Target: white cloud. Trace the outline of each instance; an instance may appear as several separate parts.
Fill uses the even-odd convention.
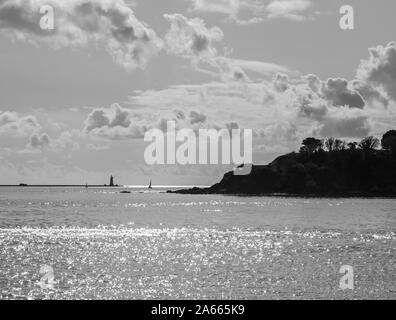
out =
[[[193,3],[193,10],[203,12],[219,13],[228,16],[229,20],[236,22],[240,24],[246,24],[255,23],[261,21],[262,19],[261,15],[264,10],[264,5],[258,1],[250,0],[188,0]]]
[[[262,75],[266,77],[272,76],[277,73],[288,73],[291,71],[285,66],[273,63],[257,61],[244,60],[240,59],[232,59],[232,63],[237,66],[241,68],[246,72]]]
[[[22,116],[16,112],[10,111],[6,111],[4,112],[0,111],[0,134],[9,134],[13,135],[26,136],[38,131],[41,127],[36,117],[32,116],[33,115]]]
[[[271,1],[265,0],[260,1],[250,0],[187,0],[193,4],[192,9],[196,11],[216,13],[226,15],[230,21],[240,24],[248,24],[261,22],[267,19],[272,19],[281,18],[296,21],[304,21],[312,4],[310,0],[275,0]]]
[[[164,16],[166,20],[170,22],[171,25],[170,29],[165,38],[167,52],[177,55],[189,57],[196,57],[197,59],[214,57],[218,54],[214,44],[223,41],[224,35],[221,29],[217,27],[207,28],[204,21],[202,19],[198,18],[189,19],[180,14],[166,14]]]
[[[251,61],[239,59],[233,59],[218,52],[217,45],[223,41],[224,35],[222,30],[216,26],[208,28],[202,19],[198,18],[189,19],[180,14],[164,15],[171,25],[170,29],[165,37],[165,46],[168,53],[178,56],[190,59],[195,69],[225,82],[234,81],[251,81],[247,73],[257,76],[271,77],[274,73],[281,72],[289,72],[288,68],[276,64],[257,61]]]
[[[16,39],[25,40],[37,44],[48,44],[56,48],[69,47],[80,47],[94,45],[103,46],[116,62],[128,69],[133,69],[139,67],[144,67],[150,58],[161,50],[162,42],[157,36],[155,32],[144,23],[139,21],[135,16],[134,11],[122,0],[70,0],[66,1],[60,0],[0,0],[0,31]],[[39,23],[41,18],[40,7],[44,5],[51,5],[55,10],[55,30],[42,30]]]
[[[124,108],[117,104],[114,104],[108,108],[99,108],[95,109],[90,113],[85,121],[85,125],[84,132],[92,136],[107,139],[114,140],[131,139],[142,138],[148,129],[148,125],[138,121],[130,110]]]
[[[322,137],[330,137],[353,138],[361,138],[366,137],[370,134],[371,126],[369,121],[369,117],[367,113],[357,109],[353,110],[346,108],[342,108],[338,109],[333,109],[329,115],[324,118],[323,124],[320,128],[318,132],[314,132],[318,135]]]
[[[347,139],[359,139],[371,134],[384,133],[378,130],[389,129],[390,119],[394,119],[393,108],[386,110],[382,104],[374,104],[364,99],[355,85],[355,80],[350,81],[340,78],[322,80],[313,75],[292,78],[283,74],[277,74],[272,81],[225,82],[221,83],[216,82],[198,85],[192,85],[174,86],[164,90],[154,91],[138,92],[132,97],[131,104],[155,110],[167,111],[167,115],[162,115],[163,119],[173,118],[169,114],[173,110],[173,116],[181,123],[188,117],[184,116],[192,109],[204,115],[205,126],[216,128],[225,128],[227,124],[234,123],[239,127],[253,129],[256,137],[260,140],[261,150],[281,151],[297,149],[303,138],[308,136],[327,137],[331,136]]]
[[[273,0],[266,8],[267,13],[269,19],[281,18],[293,20],[298,21],[303,21],[306,17],[306,11],[310,8],[311,4],[311,0]]]
[[[374,48],[370,48],[369,51],[370,55],[368,59],[362,61],[357,72],[357,79],[366,85],[366,89],[371,87],[383,89],[393,100],[396,100],[396,42],[392,42],[385,46],[379,46]],[[378,91],[371,90],[372,93],[378,93]]]
[[[221,13],[236,17],[242,5],[243,1],[239,0],[189,0],[193,2],[193,9],[199,11],[203,11]]]

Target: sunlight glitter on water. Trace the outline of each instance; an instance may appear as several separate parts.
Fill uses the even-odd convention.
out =
[[[193,298],[212,299],[278,299],[373,298],[394,299],[396,295],[395,277],[396,219],[396,201],[389,199],[318,199],[251,197],[204,195],[189,196],[157,192],[151,193],[135,190],[133,194],[121,194],[115,189],[43,188],[2,188],[0,195],[0,298],[5,299],[134,299],[138,298],[189,299]],[[355,290],[340,290],[340,266],[353,265],[355,277]],[[44,286],[41,280],[43,276],[49,277]]]
[[[338,298],[347,295],[338,288],[338,267],[352,261],[361,274],[358,287],[353,294],[347,294],[348,298],[367,297],[394,297],[395,288],[391,281],[394,271],[394,248],[396,236],[393,232],[382,234],[366,234],[352,233],[347,235],[335,232],[295,232],[290,230],[272,231],[242,230],[238,229],[226,230],[184,228],[162,229],[101,226],[95,228],[70,227],[36,228],[26,227],[0,230],[1,258],[0,298],[31,299],[60,298],[64,299],[163,298],[243,298],[316,298],[321,297]],[[42,289],[39,285],[40,277],[39,270],[44,264],[54,268],[55,282],[53,289]],[[372,282],[373,275],[377,275],[376,282]]]

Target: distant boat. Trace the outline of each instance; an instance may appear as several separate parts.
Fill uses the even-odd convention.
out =
[[[150,183],[148,189],[153,189],[152,186],[152,181],[150,179]]]

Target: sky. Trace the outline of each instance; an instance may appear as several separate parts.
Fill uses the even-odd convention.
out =
[[[335,137],[356,142],[369,135],[379,136],[395,127],[396,69],[395,18],[396,2],[387,0],[333,0],[128,0],[0,0],[0,184],[105,184],[112,173],[119,184],[146,185],[151,178],[156,185],[209,185],[218,181],[231,166],[215,165],[148,165],[143,157],[147,144],[143,139],[146,132],[156,128],[163,129],[166,121],[177,121],[177,128],[208,129],[236,128],[253,130],[253,163],[266,164],[282,154],[298,150],[302,140],[310,135],[318,138]],[[340,29],[340,8],[347,4],[354,8],[354,30]],[[50,5],[54,10],[54,30],[43,30],[40,26],[42,5]]]

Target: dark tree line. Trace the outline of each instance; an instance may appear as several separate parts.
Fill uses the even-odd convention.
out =
[[[392,130],[384,134],[381,140],[373,136],[367,137],[358,142],[348,142],[334,138],[322,139],[308,138],[304,140],[299,153],[292,156],[294,162],[287,168],[283,179],[288,177],[289,182],[285,181],[280,188],[293,193],[312,193],[336,195],[363,195],[368,194],[385,196],[396,195],[396,131]]]
[[[351,150],[351,151],[362,150],[368,152],[377,150],[382,146],[382,150],[391,152],[396,154],[396,130],[391,130],[384,134],[380,142],[378,138],[371,136],[364,139],[359,142],[351,142],[347,143],[346,141],[334,138],[322,139],[322,140],[310,137],[303,140],[301,150],[300,148],[300,153],[313,153],[323,151],[332,152],[336,151]]]
[[[254,166],[251,174],[247,176],[235,176],[231,173],[226,174],[221,182],[206,190],[206,192],[219,193],[264,194],[282,193],[300,195],[337,196],[385,196],[396,197],[396,131],[392,130],[383,135],[381,141],[374,137],[368,137],[359,142],[346,142],[340,139],[332,138],[322,140],[314,138],[308,138],[303,141],[300,152],[287,154],[278,158],[268,166]]]

